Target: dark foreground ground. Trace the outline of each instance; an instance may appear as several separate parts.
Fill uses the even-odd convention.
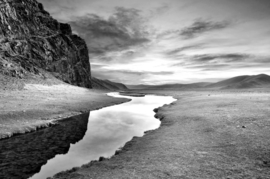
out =
[[[22,89],[10,90],[5,90],[0,88],[0,139],[10,137],[15,134],[34,131],[38,128],[45,127],[49,125],[54,124],[56,120],[62,119],[84,113],[88,113],[89,111],[129,101],[126,99],[115,98],[107,96],[105,91],[91,90],[65,84],[57,85],[29,84],[25,84]]]
[[[157,91],[153,91],[149,93],[172,95],[179,100],[171,105],[159,108],[157,116],[162,119],[162,126],[157,130],[149,132],[142,138],[135,138],[124,146],[122,151],[110,159],[104,159],[98,162],[92,162],[81,167],[57,174],[53,179],[85,179],[96,178],[105,179],[150,178],[164,178],[191,179],[195,178],[202,179],[266,179],[270,177],[270,93],[266,91],[215,91],[179,92],[173,91],[167,92]]]

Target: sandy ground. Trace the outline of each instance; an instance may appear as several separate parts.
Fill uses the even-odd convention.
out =
[[[62,85],[53,85],[49,86],[36,84],[26,84],[23,90],[14,90],[10,91],[6,90],[0,90],[0,138],[6,138],[18,133],[23,133],[35,130],[38,128],[54,124],[56,120],[57,120],[76,115],[107,106],[114,105],[128,101],[125,99],[114,98],[107,96],[105,91],[91,90],[74,86],[61,84]]]
[[[103,159],[97,162],[92,162],[81,167],[57,174],[54,178],[61,179],[87,179],[91,178],[114,179],[128,178],[137,179],[165,178],[190,179],[196,178],[201,179],[270,179],[270,93],[266,91],[263,92],[239,91],[184,92],[154,92],[161,94],[172,95],[179,100],[171,105],[159,108],[157,116],[162,119],[162,126],[157,130],[149,132],[142,138],[135,138],[126,144],[122,151],[110,159]]]

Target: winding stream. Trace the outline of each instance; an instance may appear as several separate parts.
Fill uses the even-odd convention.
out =
[[[113,156],[117,150],[122,147],[135,136],[139,137],[143,136],[145,131],[157,129],[161,122],[155,118],[153,109],[171,103],[176,100],[172,97],[148,95],[144,97],[136,97],[122,96],[116,93],[109,93],[108,95],[115,97],[128,98],[133,100],[130,102],[93,111],[89,115],[85,114],[67,119],[60,122],[57,126],[21,136],[17,136],[7,140],[0,141],[0,145],[4,150],[0,152],[0,158],[4,163],[0,167],[4,172],[0,177],[6,177],[38,179],[44,179],[62,171],[77,167],[90,162],[90,161],[97,160],[101,157],[107,158]]]

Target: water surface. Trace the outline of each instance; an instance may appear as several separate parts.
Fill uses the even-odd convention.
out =
[[[115,154],[116,151],[135,136],[142,137],[145,131],[156,129],[160,126],[160,121],[154,117],[155,114],[153,109],[176,101],[172,97],[148,95],[144,97],[134,97],[122,96],[116,93],[110,93],[109,96],[128,98],[133,100],[130,102],[105,108],[93,112],[75,117],[61,122],[58,126],[31,134],[16,137],[11,140],[0,141],[0,146],[6,144],[2,142],[9,143],[10,147],[6,149],[3,156],[7,164],[5,171],[11,168],[9,176],[14,175],[21,176],[21,178],[41,179],[50,177],[62,171],[80,166],[94,160],[98,160],[101,156],[108,158]],[[9,158],[9,153],[16,153],[13,158]],[[21,145],[24,149],[17,150]],[[16,172],[11,170],[17,168]],[[16,149],[15,152],[11,150]]]

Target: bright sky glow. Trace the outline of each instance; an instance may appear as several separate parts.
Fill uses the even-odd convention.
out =
[[[39,0],[51,14],[55,18],[64,22],[71,22],[72,28],[80,35],[86,39],[90,52],[90,59],[92,66],[92,72],[93,76],[127,84],[153,84],[176,83],[211,82],[240,75],[253,75],[262,73],[270,74],[270,0],[147,0],[69,0]],[[134,39],[125,43],[123,34],[115,30],[108,28],[115,35],[108,37],[108,30],[106,37],[93,34],[91,25],[87,26],[88,21],[93,21],[89,14],[94,14],[106,21],[114,14],[116,7],[124,7],[129,13],[131,8],[140,10],[137,15],[123,26],[130,30],[134,28],[140,32],[146,29],[150,33],[145,36],[140,35],[129,35]],[[144,21],[137,21],[136,17],[140,17]],[[145,22],[141,27],[137,22]],[[85,21],[79,21],[79,19],[83,17]],[[138,27],[132,27],[136,22]],[[148,39],[143,41],[142,38]]]

